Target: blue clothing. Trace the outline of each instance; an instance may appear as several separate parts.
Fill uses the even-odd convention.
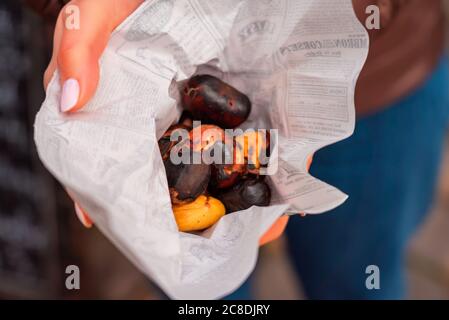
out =
[[[308,298],[315,299],[399,299],[405,297],[404,274],[404,259],[405,247],[428,211],[433,198],[449,115],[449,82],[448,63],[445,56],[423,85],[406,97],[377,114],[358,120],[354,134],[350,138],[316,152],[310,174],[339,188],[350,196],[343,205],[328,213],[303,218],[292,217],[286,231],[290,254],[295,268],[299,275]],[[380,271],[380,289],[368,290],[364,284],[368,275],[365,271],[368,265],[377,265]],[[229,298],[250,298],[247,282]]]

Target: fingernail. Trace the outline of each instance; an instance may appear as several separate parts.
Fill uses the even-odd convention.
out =
[[[79,96],[79,84],[77,80],[72,78],[67,80],[66,80],[63,85],[60,106],[61,112],[66,112],[70,110],[77,104]]]
[[[91,220],[78,205],[76,202],[74,205],[76,214],[80,221],[83,225],[84,227],[88,228],[92,227],[93,224]]]

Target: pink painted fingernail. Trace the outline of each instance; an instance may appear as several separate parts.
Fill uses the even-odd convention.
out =
[[[79,98],[79,94],[80,90],[78,81],[75,79],[70,79],[66,80],[63,85],[61,97],[60,106],[61,112],[66,112],[72,109],[77,103]]]
[[[74,203],[75,210],[76,214],[83,226],[87,228],[91,228],[93,224],[91,220],[90,219],[78,205],[77,203]]]

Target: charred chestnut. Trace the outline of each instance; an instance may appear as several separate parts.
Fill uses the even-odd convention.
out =
[[[259,179],[247,179],[242,181],[236,185],[226,192],[217,195],[217,198],[221,200],[226,208],[227,213],[248,209],[252,206],[269,206],[271,199],[271,192],[269,186],[263,181]]]
[[[172,141],[171,137],[177,131],[181,130],[185,130],[188,132],[189,128],[186,126],[182,124],[178,124],[170,127],[159,140],[158,143],[159,147],[163,160],[166,160],[169,156],[171,150],[176,144],[182,140],[182,136],[180,133],[178,141]]]
[[[173,164],[169,157],[164,162],[171,199],[172,203],[176,204],[180,204],[192,202],[200,195],[206,192],[207,186],[208,186],[211,174],[211,169],[210,165],[204,164]]]
[[[240,164],[214,164],[212,166],[211,183],[211,187],[214,188],[222,189],[231,187],[239,181],[245,172],[245,166]]]
[[[190,131],[189,136],[192,145],[192,150],[195,152],[199,152],[206,151],[214,147],[216,143],[225,143],[225,134],[224,130],[219,127],[215,125],[201,125],[194,128]]]
[[[205,192],[209,183],[211,172],[210,165],[204,164],[191,164],[191,143],[186,125],[176,125],[171,127],[167,131],[159,141],[159,145],[165,169],[172,203],[177,204],[189,203]],[[187,152],[189,158],[187,163],[182,163],[182,158],[175,162],[171,158],[172,154],[179,155],[183,152]],[[174,134],[178,134],[180,139],[173,141],[172,138]],[[180,132],[175,132],[178,130],[186,130],[186,133]]]
[[[184,109],[190,111],[195,120],[200,120],[204,122],[212,122],[224,128],[232,128],[236,127],[245,121],[249,116],[251,109],[251,102],[247,96],[228,84],[217,78],[210,75],[198,75],[189,79],[181,92],[182,102]]]
[[[191,130],[193,127],[193,122],[192,117],[190,113],[186,111],[184,111],[181,116],[179,122],[179,124],[184,126],[189,130]]]
[[[246,166],[244,162],[239,164],[236,162],[235,151],[235,143],[231,136],[226,135],[224,130],[214,125],[202,125],[195,128],[190,132],[190,137],[193,152],[202,152],[202,160],[212,165],[211,188],[228,188],[235,184],[245,172]]]
[[[235,157],[237,163],[245,163],[247,166],[247,172],[254,174],[259,174],[259,170],[263,162],[262,160],[269,156],[270,150],[270,136],[268,131],[249,131],[251,132],[246,132],[236,138],[235,149]]]

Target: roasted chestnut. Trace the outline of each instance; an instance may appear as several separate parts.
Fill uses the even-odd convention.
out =
[[[192,164],[191,153],[191,143],[186,126],[182,125],[171,126],[159,141],[159,145],[164,165],[172,203],[176,204],[187,203],[195,200],[200,195],[206,191],[211,175],[211,169],[210,165],[201,163],[197,164]],[[184,163],[182,158],[175,162],[172,158],[173,152],[177,155],[182,152],[186,152],[188,157]],[[178,141],[171,141],[172,135],[176,134],[176,130],[186,130],[185,134],[180,132]]]
[[[228,188],[232,186],[239,181],[245,172],[245,165],[239,164],[213,164],[212,167],[211,178],[210,183],[211,181],[211,187],[221,189]]]
[[[227,188],[235,184],[244,173],[246,169],[245,163],[243,162],[239,164],[235,162],[235,143],[231,136],[226,135],[224,130],[214,125],[202,125],[195,128],[190,132],[190,139],[192,143],[192,150],[195,152],[202,152],[202,161],[212,165],[211,188]]]
[[[270,188],[258,171],[266,164],[262,160],[270,151],[270,135],[262,131],[248,131],[236,137],[225,132],[224,128],[235,128],[247,119],[251,111],[251,103],[247,96],[228,84],[217,78],[209,75],[197,75],[188,80],[182,89],[181,97],[184,110],[178,125],[171,126],[159,141],[159,146],[165,168],[174,215],[179,230],[187,232],[203,230],[218,221],[224,214],[247,209],[253,206],[269,206],[271,199]],[[193,120],[201,120],[202,124],[198,126]]]
[[[192,117],[189,112],[185,111],[181,114],[181,116],[179,121],[179,125],[180,124],[184,126],[190,130],[193,128],[193,122]]]
[[[192,202],[200,195],[206,192],[207,186],[208,186],[211,174],[211,169],[210,165],[204,164],[173,164],[169,157],[164,162],[168,185],[172,203],[176,204],[180,204]]]
[[[193,116],[194,120],[200,120],[206,123],[214,123],[223,128],[233,128],[238,126],[248,118],[251,110],[251,102],[247,96],[228,84],[213,76],[209,75],[198,75],[189,79],[183,88],[181,93],[183,108],[189,111]]]
[[[235,185],[226,192],[217,194],[217,198],[222,201],[226,208],[227,213],[248,209],[252,206],[269,206],[271,199],[271,192],[269,187],[263,180],[256,178],[252,178],[250,179],[246,179]]]
[[[170,127],[159,140],[158,143],[159,147],[163,160],[165,160],[169,157],[171,149],[179,142],[182,140],[182,135],[179,135],[179,137],[178,141],[171,141],[171,138],[174,133],[178,130],[184,130],[189,131],[189,127],[186,126],[182,124],[178,124]]]
[[[259,170],[263,162],[262,160],[269,156],[270,150],[270,136],[268,131],[250,131],[236,137],[235,148],[235,155],[236,163],[245,163],[247,166],[247,172],[258,175],[259,174]]]
[[[195,152],[200,152],[207,151],[213,147],[214,147],[216,143],[225,143],[225,134],[224,130],[219,127],[215,125],[201,125],[194,128],[190,131],[189,135],[192,145],[192,150]]]

